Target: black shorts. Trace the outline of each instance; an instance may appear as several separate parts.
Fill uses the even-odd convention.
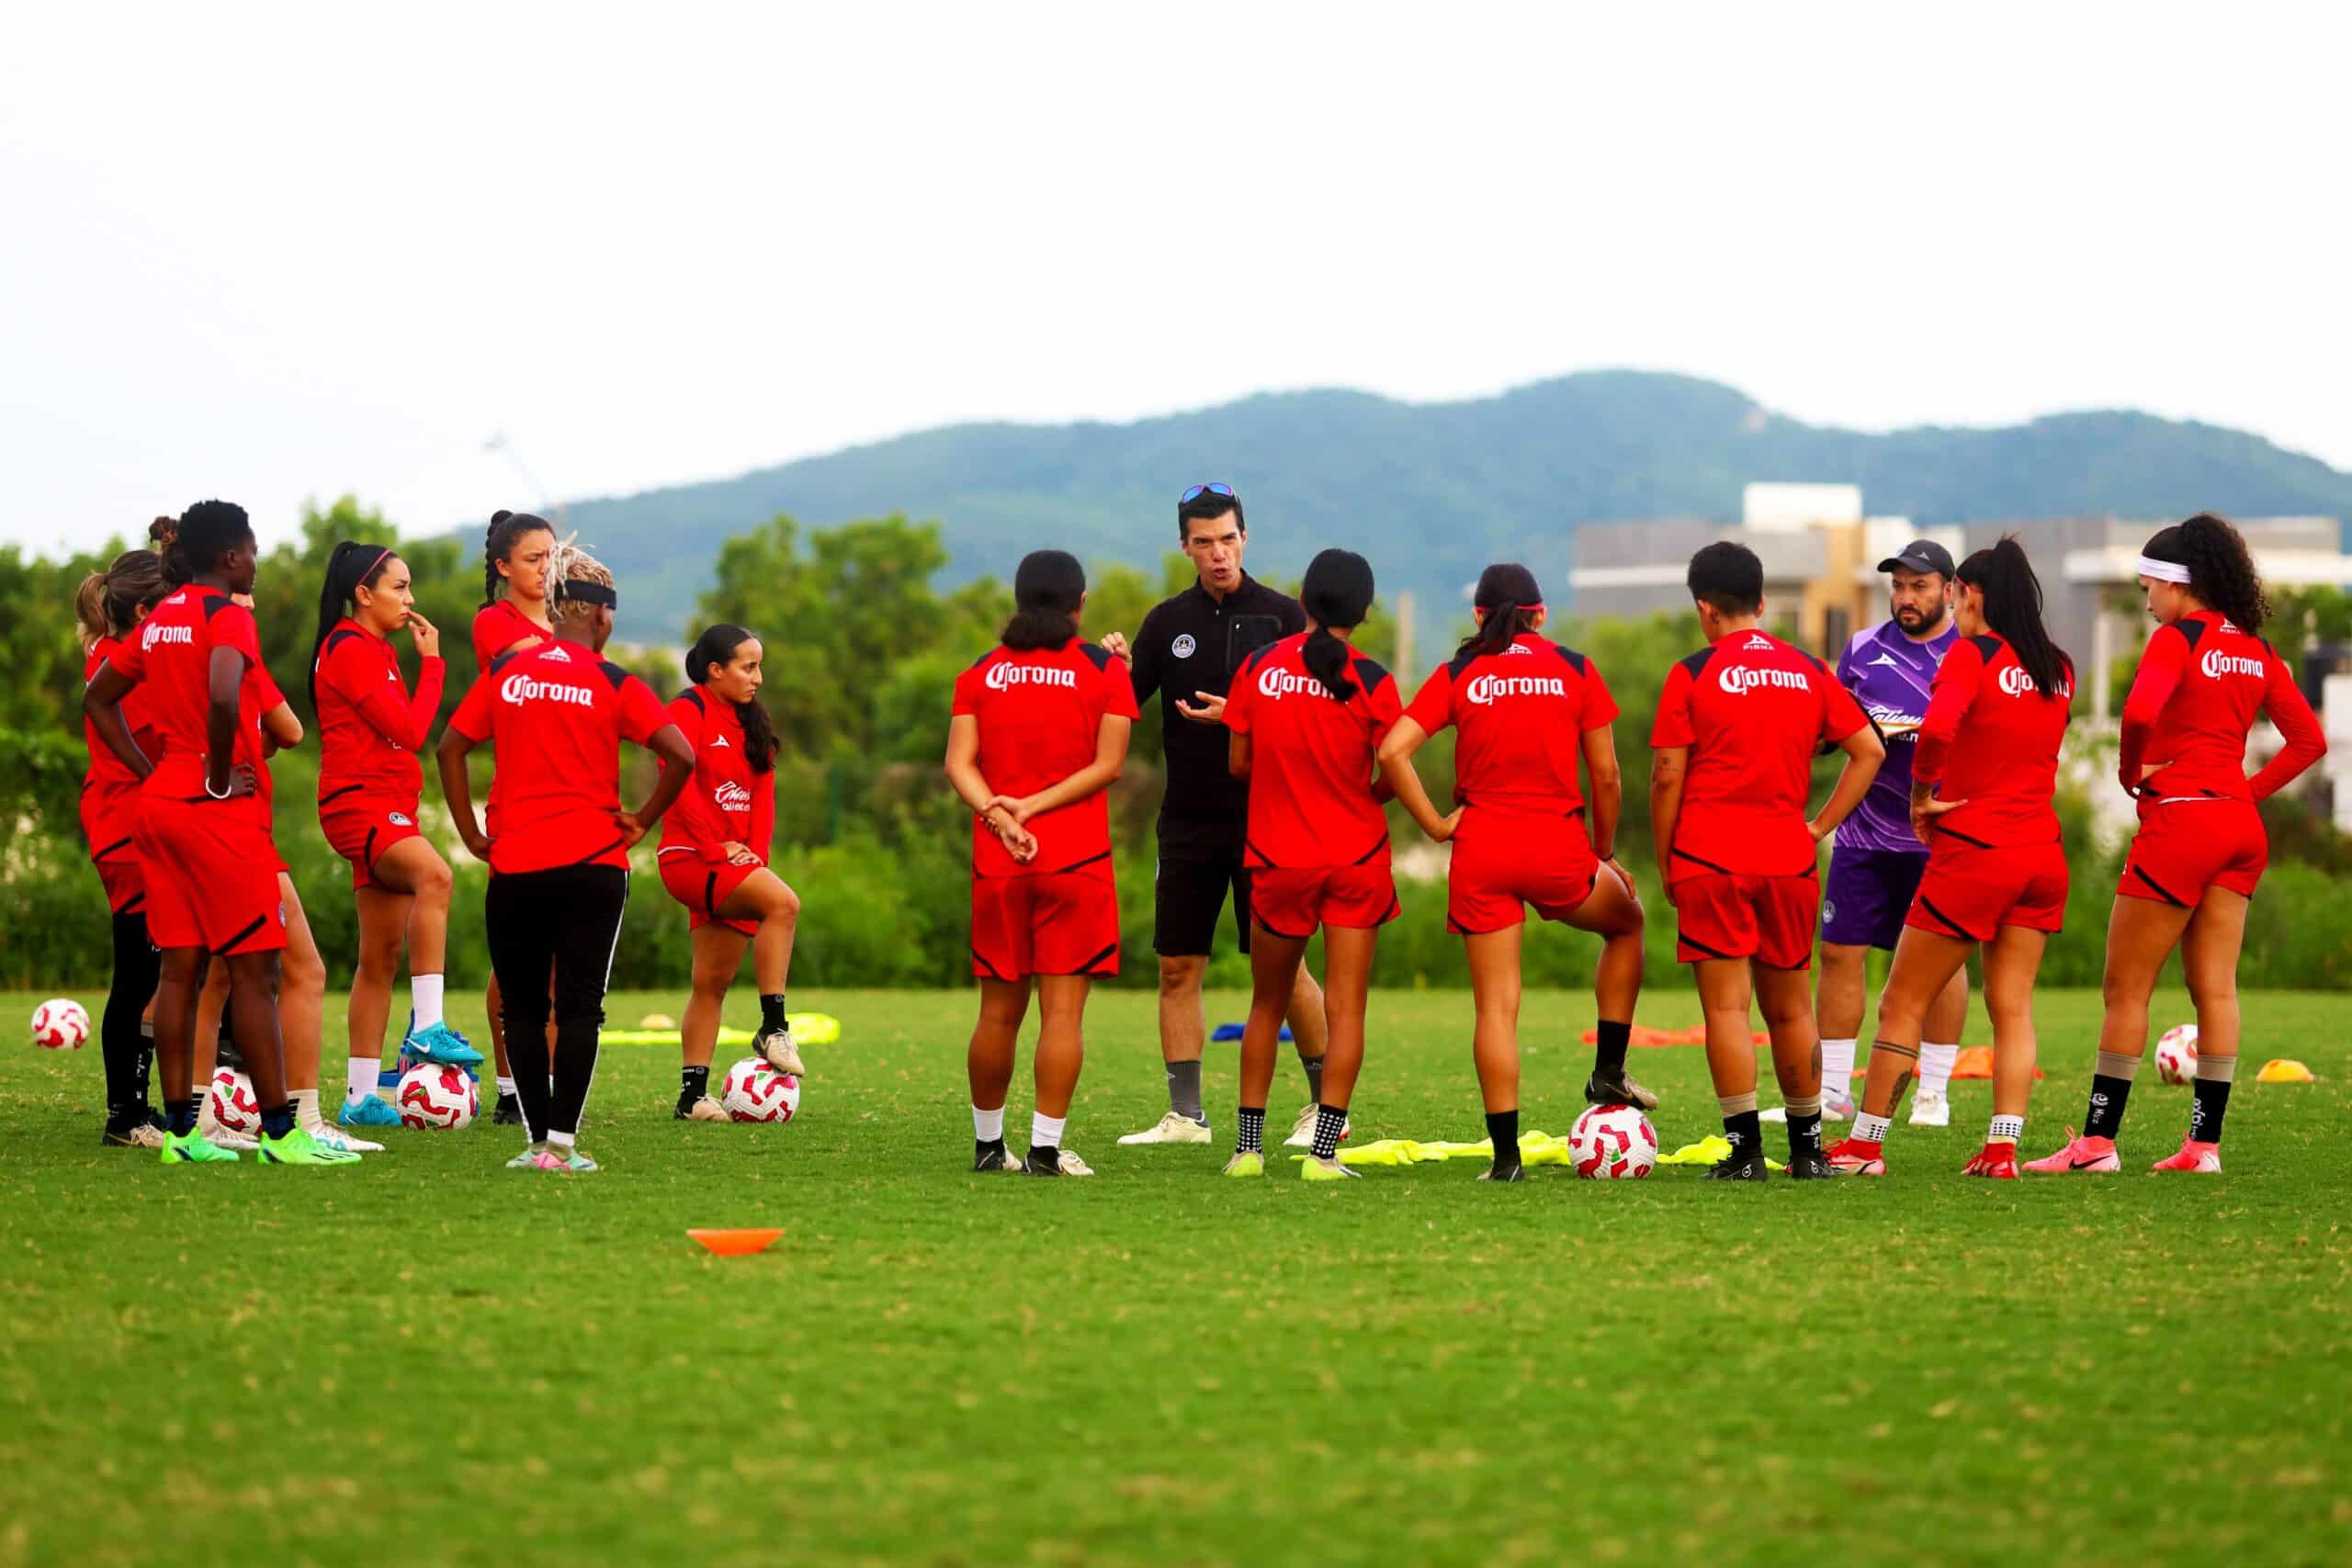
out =
[[[1214,951],[1213,940],[1223,908],[1230,898],[1238,932],[1238,951],[1250,953],[1250,874],[1238,854],[1228,859],[1160,859],[1156,878],[1154,953],[1161,956],[1209,956]]]

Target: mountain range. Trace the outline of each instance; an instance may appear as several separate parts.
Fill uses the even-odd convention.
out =
[[[1871,513],[1929,524],[2084,514],[2161,518],[2207,508],[2238,515],[2352,515],[2352,476],[2243,432],[2122,411],[2066,413],[2000,428],[1918,427],[1878,434],[1808,424],[1771,412],[1732,387],[1648,371],[1579,372],[1474,400],[1413,404],[1346,389],[1260,394],[1216,407],[1125,423],[973,423],[933,429],[718,479],[571,502],[566,519],[627,584],[620,634],[645,642],[679,639],[722,540],[786,512],[808,528],[892,513],[941,523],[953,582],[989,573],[1006,580],[1024,551],[1047,545],[1149,568],[1175,546],[1174,501],[1186,484],[1221,479],[1241,492],[1250,527],[1250,568],[1263,577],[1295,577],[1316,548],[1343,544],[1373,559],[1385,598],[1414,589],[1428,610],[1451,619],[1484,563],[1515,558],[1563,590],[1576,524],[1672,517],[1736,520],[1749,480],[1858,482]]]

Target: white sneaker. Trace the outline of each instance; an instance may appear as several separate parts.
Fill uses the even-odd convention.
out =
[[[1825,1095],[1820,1116],[1824,1123],[1850,1121],[1853,1111],[1853,1102],[1849,1097],[1840,1097],[1834,1100]],[[1787,1120],[1786,1107],[1775,1107],[1759,1111],[1759,1122],[1772,1124],[1784,1124]]]
[[[304,1129],[318,1145],[328,1149],[356,1154],[382,1153],[385,1145],[364,1139],[351,1136],[337,1127],[322,1119]]]
[[[678,1115],[677,1119],[710,1122],[726,1122],[730,1120],[729,1114],[719,1100],[707,1094],[699,1097],[684,1113]]]
[[[1151,1129],[1122,1136],[1116,1141],[1120,1146],[1168,1145],[1207,1145],[1211,1140],[1211,1129],[1204,1122],[1196,1122],[1171,1110]],[[1065,1150],[1065,1161],[1069,1157]]]
[[[1311,1148],[1317,1118],[1317,1107],[1311,1102],[1301,1111],[1290,1135],[1284,1141],[1283,1146],[1295,1148]],[[1351,1130],[1351,1121],[1343,1121],[1340,1137],[1342,1141],[1348,1140]]]
[[[754,1050],[778,1073],[797,1078],[806,1077],[805,1067],[788,1027],[778,1030],[762,1030],[754,1040]]]
[[[198,1132],[219,1148],[243,1153],[258,1152],[259,1145],[257,1138],[231,1132],[213,1116],[208,1107],[199,1116]]]
[[[1912,1126],[1948,1127],[1951,1120],[1951,1108],[1947,1093],[1931,1093],[1922,1090],[1916,1098],[1908,1121]]]
[[[1096,1173],[1073,1151],[1066,1147],[1059,1150],[1058,1165],[1062,1175],[1066,1177],[1091,1177]]]

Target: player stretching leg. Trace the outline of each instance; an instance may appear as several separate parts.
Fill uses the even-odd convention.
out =
[[[1805,1180],[1832,1175],[1822,1152],[1819,1044],[1808,980],[1819,901],[1818,845],[1863,799],[1885,752],[1864,714],[1820,660],[1760,630],[1764,576],[1758,557],[1739,545],[1719,541],[1694,554],[1686,577],[1709,646],[1668,671],[1652,735],[1651,813],[1669,900],[1677,908],[1679,960],[1692,964],[1705,1017],[1706,1055],[1732,1153],[1709,1173],[1713,1180],[1765,1180],[1750,1024],[1751,998],[1761,1003],[1787,1118],[1791,1177]],[[1804,814],[1812,756],[1823,741],[1843,749],[1848,758],[1826,805],[1809,822]]]
[[[551,525],[537,516],[502,510],[494,513],[487,528],[484,553],[484,600],[470,626],[477,672],[487,671],[498,656],[511,650],[527,650],[553,641],[548,605],[549,562],[556,544]],[[492,1124],[522,1124],[522,1113],[509,1064],[500,984],[494,967],[485,998],[495,1066],[497,1097]],[[494,840],[500,827],[500,804],[494,778],[486,811],[488,835]]]
[[[662,816],[692,777],[694,751],[644,682],[600,656],[610,637],[617,597],[609,570],[583,552],[560,546],[549,564],[554,640],[498,657],[468,691],[435,751],[448,808],[469,850],[492,866],[484,912],[494,969],[500,974],[514,1077],[528,1141],[509,1168],[585,1173],[600,1168],[576,1144],[597,1060],[605,997],[628,898],[629,851]],[[485,835],[472,805],[466,759],[485,739],[493,745],[503,819],[496,838]],[[620,808],[618,748],[624,739],[653,751],[665,764],[644,805],[633,813]],[[555,1047],[548,1047],[551,976]]]
[[[665,889],[691,913],[692,990],[681,1030],[684,1064],[675,1117],[722,1122],[728,1114],[707,1090],[724,1002],[748,945],[752,951],[763,1018],[754,1049],[779,1072],[799,1077],[805,1073],[786,1018],[786,990],[800,900],[767,865],[773,837],[777,731],[757,695],[763,682],[763,645],[744,626],[718,624],[704,630],[684,659],[691,687],[671,702],[668,714],[695,751],[694,777],[664,820],[658,862]]]
[[[2156,534],[2142,550],[2138,578],[2157,629],[2151,637],[2123,711],[2119,779],[2137,799],[2140,822],[2114,901],[2107,947],[2104,1019],[2084,1134],[2026,1169],[2039,1173],[2119,1170],[2116,1137],[2146,1041],[2149,1002],[2164,962],[2177,945],[2199,1020],[2198,1060],[2190,1130],[2180,1150],[2154,1165],[2155,1171],[2213,1172],[2239,1047],[2240,1014],[2234,981],[2247,906],[2267,863],[2268,843],[2255,805],[2282,788],[2325,754],[2324,735],[2282,660],[2257,634],[2269,606],[2244,541],[2224,519],[2202,513]],[[2249,779],[2243,771],[2246,739],[2257,714],[2267,712],[2285,739],[2284,749]]]
[[[1379,749],[1383,776],[1431,840],[1453,841],[1449,865],[1449,928],[1464,934],[1476,1009],[1473,1052],[1496,1154],[1490,1179],[1518,1179],[1520,957],[1526,909],[1603,937],[1596,976],[1597,1046],[1585,1097],[1594,1103],[1656,1107],[1657,1098],[1626,1073],[1625,1056],[1643,968],[1644,912],[1612,852],[1623,791],[1611,723],[1619,713],[1596,667],[1583,655],[1537,635],[1548,617],[1533,576],[1522,566],[1502,562],[1485,569],[1473,605],[1478,629],[1426,682]],[[1454,813],[1442,818],[1428,802],[1409,761],[1429,736],[1456,726]],[[1589,822],[1577,773],[1579,756],[1590,777]]]
[[[335,546],[328,566],[312,660],[311,696],[322,736],[318,807],[324,839],[351,863],[359,929],[357,961],[347,1009],[349,1053],[340,1121],[346,1126],[398,1126],[399,1113],[377,1093],[394,978],[407,948],[414,1016],[403,1050],[414,1059],[472,1066],[482,1058],[443,1018],[443,976],[451,885],[450,869],[417,828],[423,773],[418,757],[437,715],[446,679],[437,630],[413,611],[411,569],[387,547],[345,541]],[[403,684],[390,637],[404,626],[410,631],[422,661],[413,694]]]
[[[112,972],[99,1030],[108,1105],[101,1134],[104,1145],[161,1149],[166,1126],[148,1101],[153,1038],[141,1018],[152,1003],[159,976],[159,958],[148,936],[145,883],[136,842],[141,780],[98,733],[95,723],[85,719],[88,765],[79,804],[82,825],[112,914]],[[85,686],[169,591],[160,557],[151,550],[133,550],[117,557],[106,571],[86,576],[77,593],[76,609],[85,652]],[[138,750],[151,757],[158,754],[158,742],[146,716],[147,694],[134,688],[119,706]]]
[[[1309,562],[1300,594],[1308,629],[1264,648],[1245,661],[1231,683],[1225,713],[1230,773],[1250,784],[1246,846],[1250,873],[1253,997],[1240,1050],[1237,1145],[1225,1175],[1262,1176],[1264,1122],[1283,1020],[1293,1000],[1306,943],[1319,926],[1325,935],[1327,1039],[1314,1128],[1301,1174],[1308,1180],[1354,1179],[1336,1157],[1363,1055],[1365,1009],[1379,927],[1398,914],[1387,823],[1374,780],[1374,755],[1381,738],[1401,715],[1395,681],[1348,644],[1374,598],[1374,573],[1363,557],[1329,548]]]
[[[2007,1180],[2018,1176],[2016,1151],[2028,1108],[2037,1055],[2031,994],[2048,937],[2062,928],[2069,874],[2052,800],[2074,687],[2074,667],[2041,625],[2041,590],[2021,547],[2011,537],[1972,556],[1958,568],[1956,617],[1962,636],[1937,672],[1917,746],[1911,790],[1912,824],[1932,852],[1899,942],[1880,1011],[1862,1102],[1850,1136],[1830,1151],[1830,1162],[1844,1174],[1883,1175],[1883,1143],[1913,1074],[1929,1007],[1976,947],[1984,950],[1986,1003],[1994,1032],[1994,1111],[1985,1143],[1965,1173]]]
[[[254,685],[245,678],[262,662],[254,617],[230,596],[251,592],[258,551],[244,511],[212,500],[189,507],[165,556],[167,578],[177,583],[131,638],[113,652],[85,694],[85,709],[110,750],[141,779],[141,852],[147,872],[151,933],[163,953],[154,1022],[171,1129],[160,1156],[167,1165],[235,1159],[197,1133],[198,1100],[191,1087],[193,1005],[207,952],[229,969],[234,1026],[263,1118],[257,1153],[266,1164],[331,1165],[356,1162],[356,1155],[320,1145],[300,1124],[289,1097],[277,1009],[280,954],[288,939],[262,779],[266,774]],[[121,699],[141,684],[149,688],[149,716],[164,750],[152,764],[123,723]]]
[[[1105,790],[1120,775],[1136,708],[1127,672],[1107,650],[1079,639],[1086,578],[1074,556],[1043,549],[1025,556],[1015,573],[1015,610],[994,649],[956,679],[944,765],[948,781],[974,812],[971,945],[981,1005],[967,1053],[977,1172],[1021,1168],[1036,1177],[1092,1174],[1063,1141],[1069,1105],[1083,1061],[1082,1016],[1092,976],[1117,975],[1121,941]],[[1034,977],[1043,1015],[1034,1062],[1035,1109],[1026,1160],[1015,1167],[1003,1139],[1003,1109]]]

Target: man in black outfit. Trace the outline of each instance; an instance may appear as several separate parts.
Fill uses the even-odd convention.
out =
[[[1159,962],[1159,1022],[1171,1108],[1155,1127],[1120,1138],[1121,1145],[1208,1144],[1211,1135],[1201,1099],[1201,1064],[1206,1031],[1201,987],[1220,911],[1230,897],[1244,954],[1250,948],[1250,874],[1242,862],[1248,784],[1230,777],[1224,698],[1234,672],[1255,649],[1306,629],[1306,615],[1297,602],[1251,579],[1241,569],[1247,536],[1242,503],[1228,485],[1210,484],[1186,490],[1178,508],[1180,542],[1200,573],[1195,585],[1148,612],[1132,647],[1115,632],[1102,639],[1107,649],[1128,660],[1138,705],[1158,693],[1162,705],[1166,788],[1157,829],[1159,848],[1154,946]],[[1302,965],[1287,1018],[1309,1084],[1306,1105],[1288,1143],[1304,1147],[1311,1138],[1326,1034],[1323,998],[1317,983]]]

